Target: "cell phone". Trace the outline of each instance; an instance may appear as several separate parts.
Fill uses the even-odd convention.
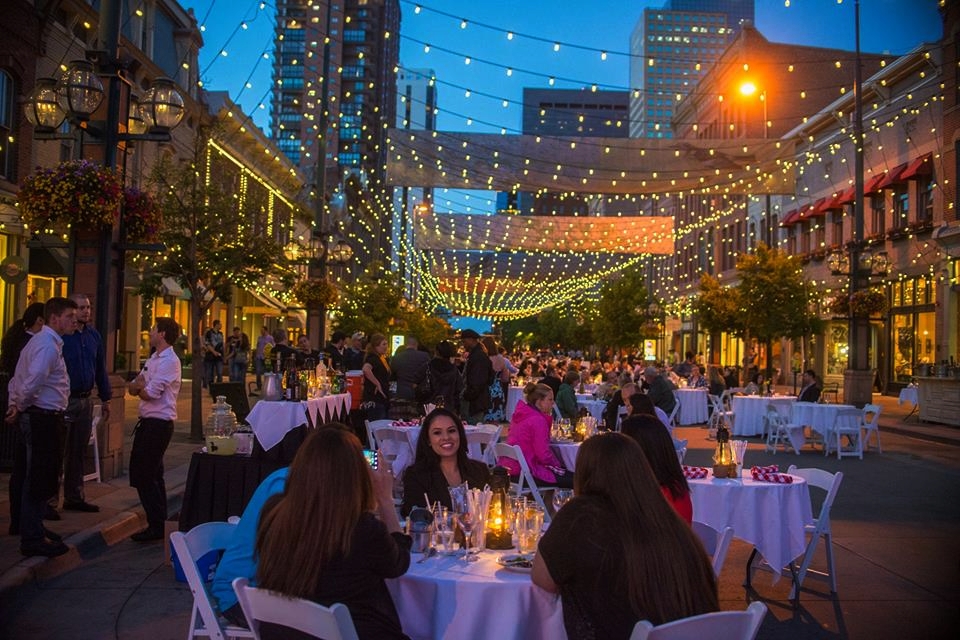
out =
[[[378,469],[378,461],[377,452],[373,450],[365,449],[363,450],[364,456],[372,469]]]

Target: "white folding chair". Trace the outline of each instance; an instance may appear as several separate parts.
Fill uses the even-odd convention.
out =
[[[871,434],[876,433],[877,446],[878,452],[882,454],[878,420],[882,409],[880,405],[874,404],[867,404],[863,407],[861,421],[861,426],[864,431],[863,441],[862,446],[865,451],[870,449]]]
[[[233,582],[233,587],[245,616],[250,624],[254,638],[260,639],[260,625],[264,622],[275,624],[299,631],[324,640],[358,640],[358,636],[348,608],[339,602],[328,608],[312,601],[284,596],[276,592],[250,586],[246,578],[238,577]]]
[[[93,407],[92,420],[92,426],[88,445],[93,447],[94,471],[83,476],[83,482],[91,481],[102,482],[98,441],[98,428],[102,418],[101,405],[97,405]],[[878,443],[879,441],[879,433],[878,435]]]
[[[854,408],[845,408],[837,411],[830,433],[824,440],[825,455],[829,455],[831,451],[831,444],[835,447],[838,460],[844,457],[850,457],[857,456],[861,461],[863,457],[863,439],[861,429],[862,411]],[[848,440],[850,447],[845,451],[842,442],[845,436]]]
[[[615,428],[615,431],[620,431],[621,426],[623,419],[627,416],[629,412],[629,408],[626,406],[620,406],[617,411],[617,416]]]
[[[505,457],[517,461],[521,470],[517,484],[512,482],[512,487],[518,497],[526,494],[530,494],[544,513],[544,521],[549,522],[550,516],[538,487],[530,471],[521,449],[516,445],[511,445],[504,442],[498,442],[493,445],[495,458]]]
[[[381,456],[381,460],[389,463],[394,476],[394,490],[395,502],[398,506],[402,501],[402,478],[404,470],[415,460],[414,450],[410,442],[407,430],[390,425],[382,426],[371,426],[371,430],[376,447]]]
[[[488,466],[492,466],[496,463],[493,457],[493,444],[500,441],[499,440],[502,427],[498,425],[486,424],[475,426],[465,434],[469,451],[470,446],[475,444],[479,447],[480,457],[476,459],[487,464]]]
[[[252,631],[234,625],[230,625],[219,617],[210,600],[206,585],[206,576],[201,576],[197,564],[198,560],[212,551],[224,551],[230,544],[237,524],[226,522],[208,522],[196,526],[188,532],[173,532],[170,537],[170,541],[193,595],[193,603],[188,638],[205,637],[221,640],[225,638],[251,638],[256,637]]]
[[[675,448],[679,461],[682,466],[688,447],[688,439],[675,439],[674,437],[673,441]]]
[[[799,600],[799,591],[808,573],[818,579],[829,580],[831,593],[837,593],[837,578],[834,565],[830,513],[843,478],[843,472],[832,473],[816,468],[801,468],[791,465],[788,470],[789,474],[804,478],[809,487],[820,489],[826,492],[819,515],[814,521],[805,525],[805,535],[809,537],[802,561],[798,569],[795,559],[787,567],[774,569],[764,562],[755,566],[754,561],[758,552],[755,547],[747,563],[747,576],[746,585],[749,586],[754,568],[761,568],[774,571],[791,578],[792,586],[789,598]],[[810,569],[812,561],[821,537],[824,539],[827,568],[826,572]]]
[[[381,419],[372,421],[366,420],[364,421],[367,432],[368,442],[371,449],[375,450],[379,448],[379,444],[376,440],[374,431],[382,427],[391,427],[394,421],[390,419]]]
[[[677,390],[673,390],[673,395],[675,399],[674,407],[668,416],[671,427],[679,425],[679,415],[681,408],[681,398],[680,394]]]
[[[725,527],[722,532],[718,531],[709,525],[696,521],[692,521],[692,527],[693,531],[701,541],[707,554],[711,556],[713,568],[716,576],[719,576],[727,554],[729,547],[734,535],[734,531],[732,527]]]
[[[793,424],[788,422],[787,418],[777,409],[776,405],[769,403],[767,407],[766,415],[764,417],[766,428],[766,443],[765,448],[766,452],[776,454],[778,446],[783,448],[785,453],[788,447],[793,448],[796,455],[800,454],[799,450],[794,446],[790,438],[791,431],[798,429],[798,425]]]
[[[750,604],[745,611],[719,611],[685,618],[654,627],[650,622],[643,620],[636,624],[629,640],[700,640],[704,638],[722,638],[726,640],[753,640],[756,636],[767,610],[767,606],[761,602],[757,601]]]

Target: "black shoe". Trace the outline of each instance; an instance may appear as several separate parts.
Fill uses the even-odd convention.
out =
[[[57,510],[54,507],[47,505],[46,509],[43,515],[43,520],[53,521],[57,521],[61,520],[61,517]]]
[[[56,557],[64,554],[68,552],[69,548],[61,542],[52,542],[40,541],[20,544],[20,550],[23,555],[30,557],[35,556]]]
[[[163,539],[163,532],[149,527],[139,532],[131,535],[131,540],[139,542],[143,542],[158,541]]]
[[[52,541],[56,543],[62,543],[62,538],[59,534],[48,529],[45,526],[43,529],[45,537]]]
[[[99,512],[100,510],[99,506],[87,502],[83,500],[78,501],[64,502],[63,507],[64,510],[92,513]]]

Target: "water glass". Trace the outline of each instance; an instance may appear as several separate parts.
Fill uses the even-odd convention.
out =
[[[573,496],[573,491],[570,489],[555,489],[553,493],[552,502],[554,513],[558,512]]]
[[[538,506],[528,504],[525,508],[518,516],[517,523],[518,549],[520,553],[533,553],[536,551],[544,519],[544,513]]]

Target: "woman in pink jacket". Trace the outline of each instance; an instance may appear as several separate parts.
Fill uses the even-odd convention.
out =
[[[525,460],[538,486],[554,486],[566,488],[573,488],[573,472],[564,468],[550,450],[550,432],[554,399],[552,390],[548,385],[530,382],[524,389],[524,401],[518,403],[512,416],[507,443],[513,445],[519,445]],[[500,458],[498,464],[507,468],[511,476],[515,477],[520,474],[519,464],[512,459]]]

